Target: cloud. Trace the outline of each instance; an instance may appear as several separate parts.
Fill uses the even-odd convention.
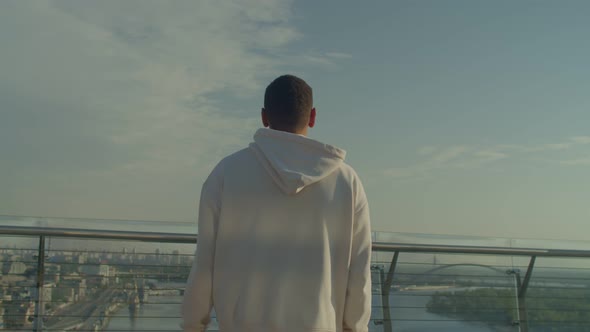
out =
[[[418,164],[406,167],[395,167],[387,169],[383,172],[386,176],[394,178],[405,178],[418,176],[422,176],[432,171],[448,167],[453,162],[469,151],[469,148],[465,146],[453,146],[443,149],[437,149],[433,147],[419,148],[418,153],[423,156],[427,156],[428,159],[419,163]]]
[[[559,163],[563,165],[574,166],[590,166],[590,157],[585,158],[577,159],[559,161]]]
[[[472,153],[466,158],[452,165],[449,165],[449,167],[471,169],[483,166],[487,164],[495,162],[509,157],[510,156],[506,153],[495,150],[480,150]]]
[[[436,150],[436,147],[432,146],[425,146],[423,147],[422,147],[416,152],[420,155],[425,156],[433,154]]]
[[[571,140],[572,141],[577,144],[590,144],[590,136],[574,136],[576,137],[572,137]]]
[[[89,209],[77,216],[100,217],[95,211],[113,209],[123,199],[140,204],[142,197],[133,197],[129,188],[123,188],[120,194],[105,186],[105,182],[115,185],[134,178],[135,190],[149,196],[159,182],[162,190],[175,191],[174,186],[183,179],[202,179],[217,160],[227,153],[245,145],[258,123],[258,108],[262,88],[283,68],[293,68],[289,58],[283,59],[282,54],[291,53],[288,46],[303,36],[291,22],[291,2],[278,0],[176,1],[127,0],[86,2],[66,1],[4,2],[0,4],[0,41],[2,48],[0,90],[0,152],[4,158],[0,170],[0,181],[15,198],[0,199],[0,211],[41,214],[51,210],[57,216],[76,209],[70,199],[84,194],[107,197],[100,206],[84,203]],[[34,201],[45,197],[54,208],[28,212],[26,200]],[[193,202],[199,188],[182,189],[169,200],[189,201]],[[140,215],[163,215],[149,206]],[[170,210],[179,205],[160,201],[159,206]],[[170,218],[185,219],[190,214],[182,212]],[[330,61],[317,66],[334,64],[338,56]],[[137,218],[138,214],[131,213],[126,217]],[[319,57],[331,58],[319,51]]]
[[[505,153],[491,150],[485,150],[481,151],[474,152],[474,156],[484,161],[494,161],[507,158],[509,156]]]
[[[32,120],[47,111],[53,111],[55,131],[78,134],[80,123],[74,122],[80,113],[93,113],[93,124],[81,124],[95,127],[96,137],[111,149],[124,145],[128,150],[142,151],[142,163],[155,165],[166,161],[168,167],[180,164],[189,165],[211,153],[210,147],[236,144],[250,128],[244,118],[255,119],[252,115],[224,113],[209,94],[225,91],[229,95],[251,95],[260,91],[263,81],[280,65],[273,57],[259,54],[258,49],[282,48],[299,35],[288,23],[288,11],[281,1],[267,1],[263,6],[251,2],[227,2],[223,5],[208,1],[178,2],[173,5],[160,2],[101,2],[87,3],[56,1],[12,5],[13,22],[5,21],[3,44],[8,53],[0,65],[5,73],[16,81],[10,89],[22,99],[32,100],[29,106]],[[17,21],[31,22],[15,34],[8,27]],[[15,111],[20,105],[2,105]],[[137,155],[128,162],[139,162]]]
[[[434,167],[439,167],[451,161],[456,159],[463,154],[469,149],[465,146],[454,146],[443,150],[435,154],[431,155],[431,160],[430,158],[429,164]]]
[[[552,144],[547,144],[543,146],[542,146],[541,150],[563,150],[568,149],[572,147],[572,144],[570,143],[556,143]]]
[[[307,53],[292,59],[296,62],[301,60],[298,59],[303,59],[307,65],[319,65],[330,68],[336,67],[342,60],[352,59],[352,55],[346,53],[334,52],[309,52]]]
[[[505,144],[483,147],[455,146],[444,148],[439,148],[432,146],[424,146],[416,150],[417,155],[425,159],[409,166],[388,168],[383,171],[383,175],[393,178],[402,178],[423,177],[431,174],[435,171],[446,169],[474,169],[503,160],[511,158],[520,158],[536,154],[564,151],[590,144],[590,136],[575,136],[560,142],[537,145]],[[576,159],[557,161],[557,163],[564,165],[576,166],[581,165],[590,165],[590,159],[586,158]]]
[[[339,52],[326,52],[325,55],[332,58],[343,59],[351,59],[353,56],[351,54]]]
[[[590,136],[574,136],[560,142],[529,146],[521,145],[502,145],[497,147],[524,152],[541,152],[546,151],[567,150],[571,149],[577,146],[583,145],[590,144]]]

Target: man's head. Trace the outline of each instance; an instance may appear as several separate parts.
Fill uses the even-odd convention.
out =
[[[271,82],[266,89],[264,99],[264,107],[262,110],[262,121],[264,126],[276,130],[306,135],[308,127],[313,127],[315,123],[316,111],[313,107],[313,100],[312,89],[304,80],[292,75],[283,75]]]

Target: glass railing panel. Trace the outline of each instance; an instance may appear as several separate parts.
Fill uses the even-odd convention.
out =
[[[559,240],[537,239],[510,239],[510,246],[517,248],[533,248],[571,250],[590,250],[590,241],[570,240]]]
[[[60,228],[87,229],[99,229],[113,231],[120,231],[161,232],[187,234],[197,234],[196,222],[151,221],[139,220],[90,219],[91,218],[64,218],[42,217],[29,217],[0,215],[0,225],[5,226],[37,227]]]
[[[31,330],[33,322],[35,307],[36,288],[38,240],[35,238],[12,236],[4,236],[0,235],[0,330],[5,331]]]
[[[372,291],[372,309],[371,316],[369,324],[369,332],[384,332],[384,319],[385,321],[383,303],[381,293],[381,280],[383,273],[383,268],[377,264],[373,264],[371,269]]]
[[[381,326],[387,331],[387,318],[393,331],[508,331],[518,331],[518,314],[516,310],[516,288],[515,277],[507,272],[514,269],[511,258],[504,256],[478,255],[403,253],[399,255],[388,298],[383,296],[383,290],[393,255],[389,253],[379,253],[379,258],[373,261],[374,270],[382,270],[382,273],[373,273],[373,295],[378,308],[373,308],[374,318],[373,325]],[[387,301],[389,301],[389,316],[387,312]]]
[[[589,259],[539,258],[536,262],[523,305],[526,307],[530,332],[562,331],[569,332],[590,331],[590,272]]]
[[[195,244],[182,244],[111,240],[98,240],[46,237],[43,283],[40,293],[36,289],[39,237],[0,237],[0,257],[2,268],[0,278],[0,321],[5,331],[32,331],[36,312],[35,299],[40,295],[39,316],[45,331],[73,329],[95,331],[179,331],[180,305],[185,282],[191,266]],[[590,259],[555,258],[537,257],[526,295],[521,292],[531,257],[521,256],[400,252],[390,288],[387,282],[394,253],[375,250],[372,259],[372,283],[373,303],[370,332],[407,331],[525,331],[590,331]],[[468,237],[435,236],[410,234],[374,233],[374,241],[392,243],[475,246],[511,248],[589,249],[586,242],[561,242]],[[66,227],[68,223],[52,218],[46,224],[42,218],[32,218],[27,221],[40,227]],[[136,222],[134,231],[150,229],[150,223]],[[166,232],[176,232],[177,228],[166,227]],[[102,227],[89,223],[88,229]],[[218,327],[214,317],[211,329]],[[151,223],[160,228],[167,224]],[[125,225],[118,229],[123,230],[131,225]]]
[[[378,242],[412,244],[426,244],[449,245],[474,246],[507,247],[511,247],[511,239],[490,237],[451,235],[428,234],[406,233],[380,232],[373,232],[373,240]]]
[[[50,298],[42,299],[48,309],[43,313],[46,331],[75,329],[89,331],[178,331],[180,322],[180,305],[186,281],[193,260],[195,244],[150,243],[129,241],[84,240],[52,238],[47,240],[47,259],[45,272],[45,287],[51,289]]]

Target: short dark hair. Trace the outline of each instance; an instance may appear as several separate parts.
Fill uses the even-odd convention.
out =
[[[313,107],[313,95],[311,87],[302,79],[292,75],[283,75],[271,82],[266,89],[264,99],[264,106],[270,124],[273,129],[293,132],[303,129],[308,123],[311,110]]]

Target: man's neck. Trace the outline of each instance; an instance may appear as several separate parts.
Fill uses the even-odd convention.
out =
[[[301,130],[297,131],[281,130],[275,129],[271,127],[269,128],[277,131],[281,131],[289,133],[294,134],[305,136],[307,136],[308,132],[308,131],[307,127]]]

